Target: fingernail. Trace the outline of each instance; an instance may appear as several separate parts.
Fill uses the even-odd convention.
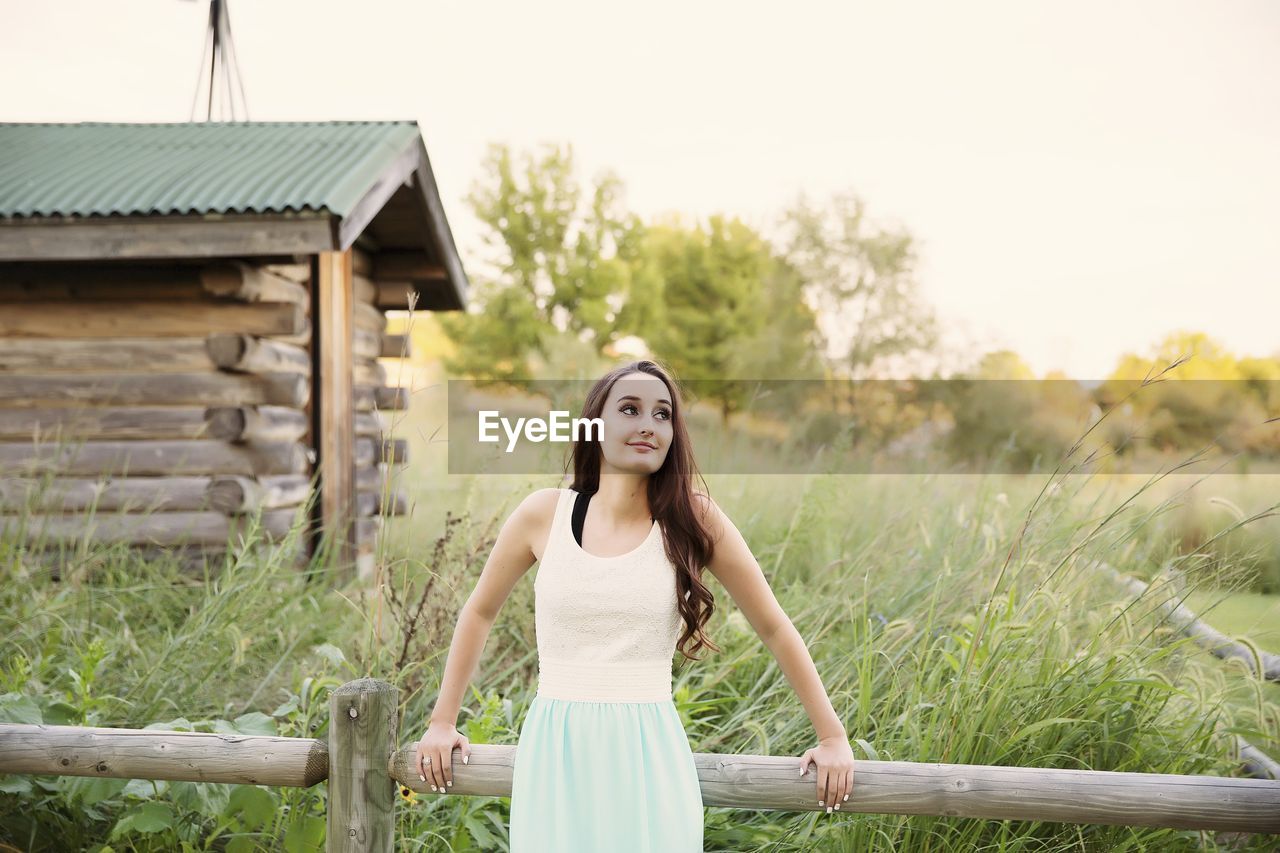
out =
[[[832,812],[832,807],[827,807],[826,809],[826,813],[828,813],[828,814]]]
[[[453,780],[448,780],[447,783],[448,786],[452,786],[453,784]]]
[[[847,794],[843,796],[843,801],[847,802],[849,798],[849,795]]]
[[[464,764],[468,764],[468,762],[469,756],[464,756],[463,758],[463,762]]]
[[[834,808],[836,809],[834,810],[839,810],[840,808],[840,804],[836,804]]]
[[[420,774],[420,780],[424,782],[426,781],[426,777],[425,776]]]
[[[437,787],[433,784],[431,785],[431,789],[434,793],[435,792],[437,791]]]
[[[820,806],[822,806],[824,805],[824,801],[820,800],[819,803]]]

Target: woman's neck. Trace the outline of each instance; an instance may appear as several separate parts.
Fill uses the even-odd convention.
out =
[[[608,527],[620,528],[650,520],[652,513],[648,501],[648,475],[620,474],[602,474],[599,479],[599,487],[591,499],[592,514],[603,519]]]

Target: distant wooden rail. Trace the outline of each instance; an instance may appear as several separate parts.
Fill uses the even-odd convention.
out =
[[[1235,659],[1244,663],[1248,670],[1259,677],[1272,682],[1280,683],[1280,656],[1239,642],[1229,637],[1198,618],[1196,614],[1178,601],[1176,592],[1167,592],[1157,602],[1174,626],[1211,654],[1223,660]],[[1140,580],[1122,573],[1105,563],[1098,561],[1092,565],[1139,598],[1149,595],[1154,598],[1163,591],[1160,586],[1154,587]]]
[[[397,747],[396,694],[387,683],[365,678],[339,687],[330,695],[330,741],[298,738],[0,723],[0,773],[128,778],[302,787],[329,782],[328,851],[355,849],[355,839],[363,839],[360,850],[392,850],[395,802],[393,781],[423,794],[430,790],[413,767],[415,746]],[[1280,834],[1280,781],[1226,777],[857,760],[852,795],[843,812],[1122,825]],[[800,778],[795,757],[694,753],[704,804],[708,806],[795,811],[816,811],[813,771]],[[466,766],[454,752],[452,795],[511,796],[516,746],[475,744]],[[377,754],[384,754],[386,785],[371,784],[370,768],[378,766]]]

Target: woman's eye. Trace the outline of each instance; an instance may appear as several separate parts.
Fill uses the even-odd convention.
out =
[[[633,411],[638,411],[633,404],[626,404],[619,410],[624,412]],[[671,416],[669,412],[665,410],[659,410],[658,414],[665,416],[665,419],[670,419]]]

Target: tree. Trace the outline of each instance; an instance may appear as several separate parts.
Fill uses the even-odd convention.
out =
[[[1015,351],[1003,349],[988,352],[980,359],[975,369],[976,377],[980,379],[991,380],[1027,380],[1034,379],[1034,373],[1030,367]]]
[[[529,357],[536,352],[545,355],[548,336],[562,333],[590,343],[597,354],[626,332],[622,325],[644,232],[639,220],[622,206],[622,183],[611,173],[602,173],[585,195],[575,178],[572,146],[545,146],[540,153],[525,153],[518,165],[507,145],[495,144],[487,152],[482,176],[466,200],[487,230],[484,237],[491,256],[477,275],[473,309],[462,315],[441,317],[442,328],[457,345],[457,354],[445,362],[451,372],[520,385],[529,374]]]
[[[1265,380],[1280,377],[1280,361],[1251,358],[1237,359],[1223,344],[1203,332],[1180,330],[1168,334],[1149,349],[1149,357],[1127,352],[1097,392],[1100,403],[1111,407],[1125,400],[1123,415],[1140,425],[1141,435],[1160,450],[1193,449],[1215,442],[1230,451],[1245,449],[1266,451],[1280,445],[1267,430],[1267,410],[1274,405],[1274,384]],[[1157,378],[1161,380],[1137,391],[1140,380]]]
[[[744,400],[728,382],[734,344],[742,336],[754,334],[763,326],[763,280],[772,257],[765,242],[740,221],[712,215],[705,229],[700,223],[690,230],[676,222],[650,227],[646,247],[649,262],[654,265],[661,283],[661,298],[648,326],[639,332],[653,350],[685,380],[696,382],[705,395],[719,401],[724,421]]]
[[[823,353],[834,375],[857,379],[874,375],[894,357],[909,357],[936,346],[939,325],[931,308],[921,298],[914,271],[916,256],[913,237],[903,230],[874,229],[868,224],[864,202],[852,193],[835,194],[825,209],[812,206],[803,194],[784,216],[781,239],[784,256],[806,281],[806,295],[818,311]]]
[[[715,215],[688,228],[678,218],[649,227],[645,246],[645,271],[637,277],[649,283],[651,301],[646,301],[647,319],[637,330],[653,351],[683,377],[698,381],[698,388],[720,404],[722,419],[726,421],[756,393],[751,384],[740,380],[792,378],[817,375],[813,356],[814,318],[801,297],[801,282],[795,271],[776,257],[770,244],[757,232],[738,219]]]
[[[853,193],[836,193],[825,207],[814,207],[802,193],[781,219],[779,241],[784,259],[803,277],[805,298],[817,310],[820,354],[832,379],[847,379],[843,400],[836,383],[830,385],[830,410],[855,445],[878,439],[877,409],[883,407],[884,395],[875,387],[862,387],[862,380],[882,375],[894,360],[909,362],[937,345],[938,325],[932,309],[920,297],[914,271],[916,257],[913,238],[907,232],[870,226],[863,202]]]

